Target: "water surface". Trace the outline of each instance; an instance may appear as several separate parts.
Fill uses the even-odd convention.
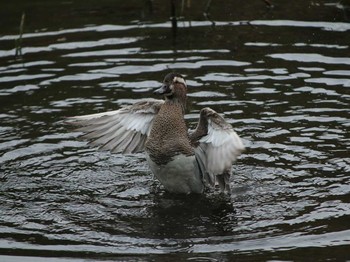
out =
[[[237,10],[237,3],[212,3],[210,22],[202,16],[202,6],[185,9],[175,37],[168,20],[169,6],[156,2],[152,13],[147,5],[131,2],[117,5],[114,1],[103,1],[97,6],[89,2],[84,6],[68,2],[52,1],[47,5],[16,1],[4,5],[1,24],[4,29],[0,36],[0,204],[0,261],[56,261],[93,259],[133,261],[230,261],[238,259],[264,260],[349,259],[350,237],[350,159],[349,154],[350,106],[350,65],[348,8],[336,2],[281,1],[273,8],[266,7],[263,1],[244,4]],[[247,149],[234,167],[231,180],[232,196],[223,196],[216,192],[201,196],[176,196],[168,194],[151,175],[143,154],[125,156],[97,151],[78,139],[78,134],[63,124],[64,117],[113,110],[143,98],[153,97],[152,90],[159,86],[164,76],[172,70],[185,74],[189,88],[188,111],[186,118],[191,128],[195,126],[200,109],[209,106],[222,113],[243,139]],[[22,47],[22,57],[15,58],[14,40],[18,37],[18,26],[22,10],[26,11],[26,24]]]

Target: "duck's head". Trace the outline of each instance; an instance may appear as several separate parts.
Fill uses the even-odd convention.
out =
[[[168,99],[184,97],[186,97],[187,91],[187,86],[183,76],[177,73],[170,73],[165,76],[165,77],[163,81],[163,85],[158,89],[154,91],[154,94],[163,95]]]

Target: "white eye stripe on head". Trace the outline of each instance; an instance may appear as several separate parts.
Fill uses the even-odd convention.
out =
[[[187,87],[185,80],[181,77],[177,76],[176,75],[173,79],[173,82],[176,83],[176,82],[181,83]]]

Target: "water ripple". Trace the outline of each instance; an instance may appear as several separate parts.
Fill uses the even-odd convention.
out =
[[[274,54],[269,54],[267,55],[268,57],[281,59],[289,61],[306,62],[306,63],[313,62],[317,63],[334,64],[341,64],[350,65],[350,58],[346,57],[332,57],[319,54],[315,53],[314,54],[308,53],[278,53]]]
[[[227,21],[216,21],[214,28],[211,21],[179,21],[177,44],[167,33],[171,26],[169,22],[128,22],[123,25],[101,24],[33,32],[28,31],[23,36],[23,57],[14,59],[13,41],[17,35],[1,35],[0,41],[10,49],[0,51],[1,112],[0,143],[0,248],[5,254],[71,257],[103,257],[139,254],[139,260],[160,254],[162,258],[169,254],[182,258],[210,257],[222,253],[224,262],[234,260],[230,255],[264,252],[291,252],[295,250],[302,255],[317,247],[327,250],[333,247],[341,248],[350,244],[348,221],[350,210],[348,198],[350,191],[349,126],[349,56],[345,33],[350,30],[349,23],[337,22],[287,20],[247,20]],[[184,75],[189,88],[188,113],[184,116],[191,129],[195,127],[202,107],[209,106],[221,113],[241,136],[247,149],[234,166],[231,180],[232,196],[225,196],[215,192],[200,196],[176,196],[166,193],[161,186],[151,175],[143,154],[121,155],[98,151],[79,139],[80,134],[65,126],[63,121],[66,116],[103,112],[153,96],[151,90],[159,86],[165,73],[175,70]]]

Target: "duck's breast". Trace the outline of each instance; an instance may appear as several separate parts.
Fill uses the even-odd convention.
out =
[[[165,188],[168,191],[172,193],[183,193],[187,194],[192,193],[202,193],[204,188],[197,163],[194,155],[188,156],[181,154],[174,156],[168,163],[160,165],[151,160],[151,159],[147,153],[146,157],[152,172],[158,179]]]

